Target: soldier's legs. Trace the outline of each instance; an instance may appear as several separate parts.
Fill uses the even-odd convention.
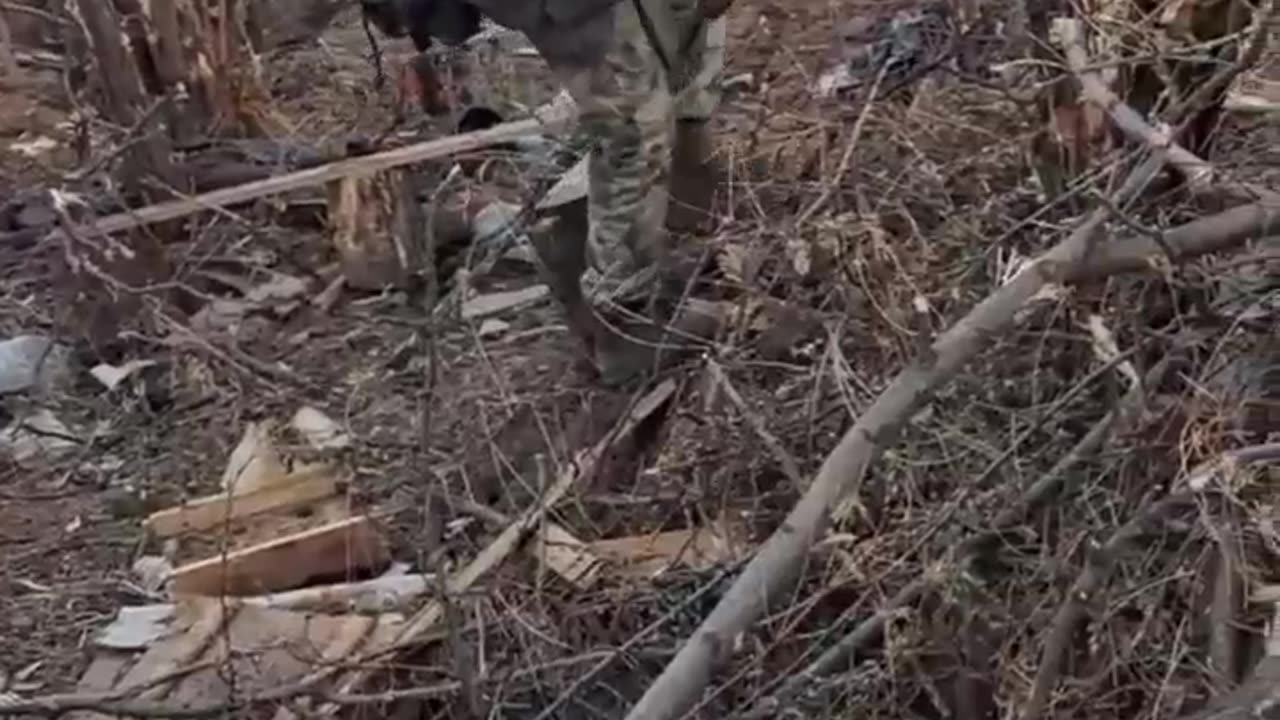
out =
[[[708,222],[719,173],[713,161],[714,150],[709,122],[720,103],[725,59],[726,20],[723,16],[703,24],[691,48],[682,82],[677,86],[675,100],[677,123],[674,139],[672,176],[670,189],[671,203],[667,226],[677,232],[693,232],[703,228]]]
[[[623,301],[648,292],[657,266],[662,259],[665,242],[663,226],[668,206],[667,190],[674,130],[674,105],[664,67],[648,39],[632,2],[620,2],[614,7],[615,23],[613,40],[604,60],[594,67],[561,71],[562,80],[579,105],[579,130],[591,140],[588,170],[589,260],[605,288],[621,292]]]
[[[682,290],[682,282],[667,269],[667,220],[673,146],[677,114],[703,126],[718,101],[718,83],[723,66],[723,32],[698,39],[695,57],[685,64],[685,72],[671,78],[648,38],[632,3],[623,1],[615,6],[615,33],[605,60],[593,68],[558,69],[564,84],[580,106],[580,131],[591,140],[587,172],[589,229],[585,243],[596,286],[595,298],[635,308],[635,301],[643,301],[657,325],[625,327],[622,333],[601,330],[595,344],[606,379],[621,379],[652,365],[654,344],[663,342],[664,325],[673,310],[669,303]],[[671,0],[675,9],[679,4],[696,5],[690,0]],[[679,95],[672,95],[672,81],[678,86]]]

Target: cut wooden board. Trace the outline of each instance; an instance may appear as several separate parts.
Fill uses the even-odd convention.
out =
[[[650,578],[676,566],[699,570],[704,570],[735,559],[743,547],[740,543],[741,529],[726,521],[721,521],[708,528],[694,528],[637,536],[601,540],[590,543],[590,550],[605,562],[609,573],[636,578]]]
[[[279,484],[249,492],[237,493],[221,493],[197,499],[182,506],[165,509],[152,514],[144,523],[144,528],[154,536],[162,538],[217,528],[233,520],[239,520],[266,512],[292,510],[338,494],[347,478],[340,480],[335,469],[325,466],[295,472]]]
[[[368,516],[357,516],[267,542],[240,549],[222,556],[205,559],[176,569],[172,577],[174,592],[180,595],[253,595],[295,589],[316,578],[349,577],[358,573],[371,574],[382,571],[390,562],[389,546]]]

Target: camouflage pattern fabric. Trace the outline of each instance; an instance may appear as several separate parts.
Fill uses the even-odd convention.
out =
[[[724,69],[725,17],[703,22],[697,0],[668,0],[658,4],[672,13],[679,28],[698,28],[686,55],[677,59],[677,67],[669,73],[645,31],[634,3],[624,0],[614,7],[613,36],[602,61],[585,67],[552,66],[580,108],[579,132],[589,144],[588,177],[589,237],[587,242],[589,267],[584,282],[596,300],[630,301],[653,293],[663,260],[671,158],[677,120],[708,120],[720,102],[720,87]]]

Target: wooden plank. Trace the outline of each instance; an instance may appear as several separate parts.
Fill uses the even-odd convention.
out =
[[[162,538],[220,527],[230,520],[238,520],[265,512],[295,509],[338,494],[340,483],[332,467],[317,467],[292,474],[280,484],[245,493],[221,493],[197,499],[184,505],[155,512],[144,521],[144,528],[154,536]]]
[[[386,170],[424,161],[477,150],[548,132],[558,131],[571,123],[577,110],[570,102],[544,108],[539,117],[497,125],[487,129],[435,139],[364,156],[350,158],[266,179],[155,204],[109,216],[75,228],[76,234],[101,235],[133,229],[185,217],[204,210],[211,210],[326,183],[346,177],[370,176]],[[61,237],[62,230],[54,230],[53,237]]]
[[[388,544],[368,516],[357,516],[231,552],[224,557],[215,557],[189,564],[177,569],[172,576],[174,592],[181,595],[242,596],[294,589],[317,577],[345,577],[358,571],[377,572],[391,562]]]

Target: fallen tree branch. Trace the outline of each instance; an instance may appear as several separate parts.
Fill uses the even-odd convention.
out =
[[[1225,475],[1224,485],[1229,485],[1235,474],[1248,466],[1280,459],[1280,444],[1263,444],[1226,452],[1194,469],[1184,481],[1185,489],[1153,504],[1146,510],[1115,532],[1105,544],[1089,551],[1084,570],[1068,593],[1053,622],[1033,685],[1032,693],[1022,714],[1023,720],[1035,720],[1043,714],[1060,678],[1062,664],[1075,632],[1094,596],[1107,581],[1119,552],[1142,532],[1150,521],[1191,502],[1202,493],[1216,491],[1211,485],[1214,479]]]
[[[1069,281],[1073,283],[1087,283],[1120,273],[1159,270],[1168,264],[1234,247],[1250,240],[1280,233],[1280,200],[1269,198],[1258,202],[1246,204],[1163,231],[1156,237],[1141,234],[1111,243],[1099,243],[1086,262],[1069,274]]]
[[[1257,665],[1250,678],[1231,692],[1214,698],[1200,711],[1183,716],[1184,720],[1257,720],[1276,717],[1280,707],[1280,657],[1263,657]]]
[[[1136,111],[1117,96],[1096,72],[1089,69],[1092,65],[1084,47],[1083,26],[1080,20],[1061,18],[1055,21],[1053,32],[1062,46],[1069,68],[1079,82],[1083,96],[1103,110],[1115,126],[1131,139],[1166,154],[1168,163],[1186,177],[1188,189],[1195,194],[1203,194],[1212,188],[1217,174],[1215,168],[1209,163],[1175,142],[1171,131],[1155,129]],[[1245,184],[1229,183],[1220,187],[1236,198],[1247,201],[1261,198],[1270,200],[1274,205],[1278,198],[1277,193]],[[1189,104],[1183,103],[1171,114],[1170,122],[1177,123],[1194,108]]]
[[[857,495],[868,467],[894,442],[905,422],[994,338],[1013,324],[1016,313],[1048,285],[1064,284],[1091,252],[1110,210],[1096,210],[1069,237],[1027,265],[951,327],[896,377],[826,458],[812,484],[778,529],[768,538],[734,584],[631,711],[626,720],[672,720],[694,705],[711,678],[713,669],[725,661],[732,650],[734,638],[770,608],[770,604],[789,597],[787,591],[801,570],[804,556],[823,531],[836,504]],[[1164,164],[1158,152],[1132,171],[1116,195],[1114,204],[1123,204],[1141,192]]]
[[[1110,411],[1056,463],[1021,494],[1018,499],[1001,510],[991,522],[991,529],[968,537],[959,544],[950,563],[936,565],[901,589],[871,616],[866,618],[799,672],[790,676],[772,696],[759,702],[757,708],[746,716],[752,720],[763,720],[777,715],[777,709],[813,682],[836,671],[840,663],[880,638],[886,622],[902,608],[915,602],[934,587],[954,576],[1003,533],[1021,522],[1029,513],[1069,489],[1065,482],[1068,472],[1103,449],[1109,440],[1141,414],[1148,398],[1147,390],[1159,384],[1172,365],[1172,358],[1166,357],[1149,370],[1141,383],[1133,385],[1116,407]]]
[[[797,461],[776,436],[767,429],[758,414],[752,411],[730,380],[720,365],[712,360],[708,360],[708,367],[712,375],[726,396],[774,457],[784,472],[798,490],[804,487],[804,478]]]
[[[1275,0],[1262,0],[1254,10],[1253,21],[1248,33],[1243,41],[1244,49],[1233,63],[1221,68],[1207,81],[1198,86],[1192,93],[1184,98],[1169,112],[1169,116],[1185,126],[1185,119],[1228,91],[1235,80],[1248,69],[1257,65],[1267,47],[1268,31],[1275,9]]]
[[[1155,153],[1131,173],[1106,206],[1096,210],[1068,238],[1034,260],[957,322],[896,378],[846,434],[824,462],[811,486],[719,603],[628,715],[626,720],[669,720],[686,711],[709,682],[713,668],[726,660],[733,640],[767,610],[772,598],[782,597],[793,582],[806,552],[824,530],[830,512],[845,498],[856,497],[869,465],[894,441],[903,424],[996,335],[1011,326],[1018,311],[1048,285],[1065,284],[1087,275],[1096,265],[1100,245],[1097,238],[1113,207],[1118,207],[1142,191],[1165,162],[1195,172],[1193,185],[1204,190],[1215,175],[1211,166],[1151,127],[1107,90],[1107,111],[1119,125],[1119,116]],[[1245,192],[1264,201],[1247,206],[1238,214],[1222,213],[1239,224],[1226,228],[1240,231],[1238,242],[1258,234],[1260,227],[1274,228],[1280,195],[1245,187]],[[1202,246],[1227,244],[1220,238],[1204,239]],[[1140,256],[1146,264],[1153,255],[1144,251]],[[1155,238],[1145,239],[1160,251]]]

